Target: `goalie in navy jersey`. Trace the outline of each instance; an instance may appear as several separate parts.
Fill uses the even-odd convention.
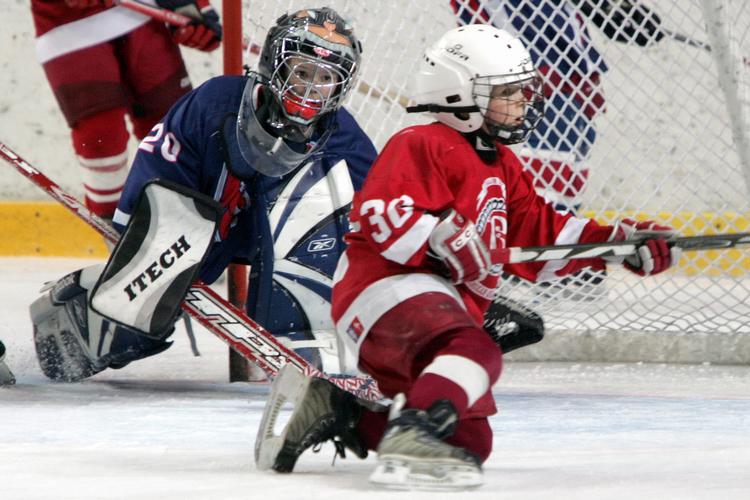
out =
[[[491,389],[501,374],[503,346],[484,330],[483,323],[503,270],[533,281],[575,272],[598,258],[502,265],[495,250],[511,246],[535,246],[639,239],[637,254],[620,261],[630,270],[643,276],[661,273],[677,261],[679,250],[670,248],[666,240],[674,235],[672,228],[624,219],[611,227],[558,211],[534,191],[532,180],[508,145],[520,143],[533,131],[544,111],[540,77],[521,41],[496,27],[473,24],[449,31],[427,50],[416,75],[415,112],[431,112],[436,123],[406,128],[391,138],[373,165],[361,190],[357,192],[350,215],[353,228],[334,278],[332,313],[347,362],[375,378],[381,391],[394,400],[389,412],[360,402],[325,380],[308,378],[295,384],[289,381],[302,375],[284,368],[274,384],[264,418],[285,400],[297,402],[295,409],[283,433],[283,443],[272,443],[271,433],[260,433],[256,447],[257,466],[288,473],[304,450],[332,437],[361,457],[376,449],[379,463],[370,478],[376,484],[398,488],[456,489],[480,486],[482,482],[481,466],[491,453],[493,435],[488,418],[497,411]]]
[[[289,345],[317,366],[329,372],[340,372],[329,306],[333,272],[343,249],[343,234],[349,229],[347,216],[355,189],[359,189],[376,153],[373,144],[341,104],[353,86],[360,64],[361,46],[349,25],[333,10],[320,7],[283,15],[268,32],[256,72],[213,78],[178,101],[140,144],[112,223],[123,235],[103,272],[101,265],[79,270],[56,282],[30,307],[38,356],[44,374],[55,380],[73,381],[159,353],[169,347],[180,304],[189,284],[197,277],[211,284],[232,261],[251,265],[247,313],[276,336],[287,337]],[[133,268],[146,270],[136,279],[122,280],[122,275]],[[160,244],[181,233],[172,244]],[[178,263],[190,260],[178,273]],[[108,292],[121,294],[109,300]]]

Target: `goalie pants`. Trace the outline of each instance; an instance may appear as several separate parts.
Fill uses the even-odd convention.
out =
[[[407,394],[407,407],[426,409],[436,401],[447,398],[458,411],[459,419],[455,434],[445,441],[475,453],[484,462],[492,450],[492,434],[487,417],[497,412],[490,389],[500,376],[502,361],[501,351],[493,341],[452,296],[432,292],[415,296],[399,304],[384,314],[371,328],[359,350],[359,367],[372,376],[385,396],[392,397],[399,393]],[[360,421],[359,430],[371,449],[376,449],[386,424],[386,414],[367,412]]]

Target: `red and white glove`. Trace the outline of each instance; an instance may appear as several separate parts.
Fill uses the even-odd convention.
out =
[[[452,209],[444,214],[429,236],[429,246],[435,256],[445,263],[449,270],[453,284],[457,284],[484,279],[490,270],[491,264],[490,253],[479,235],[473,222],[465,219]]]
[[[219,47],[222,39],[222,28],[218,14],[207,0],[155,0],[158,6],[171,10],[191,18],[195,21],[183,27],[171,28],[173,42],[195,49],[208,52],[212,51]]]
[[[615,241],[634,240],[639,241],[635,255],[625,257],[622,262],[625,268],[641,276],[651,276],[664,271],[679,261],[682,250],[678,247],[669,245],[668,240],[676,237],[678,233],[671,227],[658,224],[652,221],[636,221],[632,219],[623,219],[616,223],[609,241]]]

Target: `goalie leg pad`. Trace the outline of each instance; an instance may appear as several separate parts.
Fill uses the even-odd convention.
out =
[[[33,327],[35,348],[40,366],[45,376],[55,381],[72,382],[87,378],[109,367],[120,368],[135,360],[140,359],[162,352],[170,346],[171,342],[145,337],[132,330],[109,321],[90,310],[87,305],[88,292],[101,270],[102,266],[93,266],[72,273],[59,280],[31,305],[30,310]]]
[[[180,312],[180,305],[200,269],[202,262],[212,243],[220,210],[218,203],[202,194],[167,181],[155,180],[145,186],[124,232],[91,293],[90,308],[100,315],[158,340],[171,330]]]

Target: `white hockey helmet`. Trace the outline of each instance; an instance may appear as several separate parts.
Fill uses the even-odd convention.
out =
[[[426,50],[415,78],[416,93],[414,99],[418,105],[408,108],[409,112],[429,112],[439,121],[463,133],[475,132],[487,121],[487,131],[505,145],[524,141],[537,125],[543,114],[543,97],[541,91],[541,80],[528,51],[519,40],[507,32],[488,25],[473,24],[450,30]],[[523,123],[510,126],[497,123],[485,118],[493,85],[521,84],[526,102]]]

